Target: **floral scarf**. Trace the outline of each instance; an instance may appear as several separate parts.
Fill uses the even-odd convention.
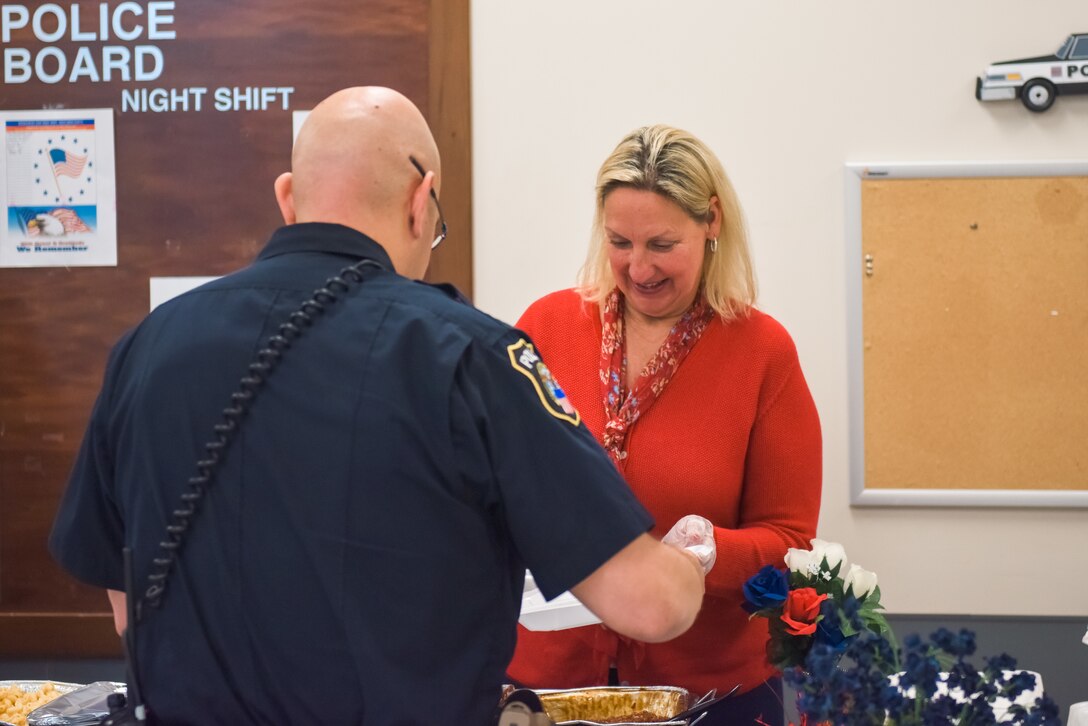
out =
[[[692,306],[671,329],[665,341],[640,374],[632,390],[628,391],[625,383],[627,366],[624,319],[625,299],[616,287],[607,297],[604,304],[600,364],[600,379],[606,417],[603,438],[604,447],[618,467],[622,469],[627,456],[626,445],[628,433],[636,420],[652,406],[714,316],[714,312],[702,295],[698,296]]]

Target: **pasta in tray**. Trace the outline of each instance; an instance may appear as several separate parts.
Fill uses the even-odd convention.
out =
[[[0,686],[0,721],[5,721],[18,726],[26,726],[26,716],[32,711],[58,698],[62,693],[53,682],[47,682],[37,688],[29,689],[17,684],[13,685]]]
[[[622,687],[597,687],[546,692],[538,691],[541,701],[550,718],[559,723],[574,721],[598,724],[633,723],[665,723],[686,708],[689,697],[685,690],[671,687],[644,688]]]

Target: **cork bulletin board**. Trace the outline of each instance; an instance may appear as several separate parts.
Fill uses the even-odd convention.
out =
[[[222,275],[248,265],[281,222],[271,187],[277,175],[289,167],[294,113],[308,110],[333,91],[355,85],[388,85],[401,91],[419,105],[434,132],[443,161],[442,205],[450,236],[432,259],[429,279],[450,282],[472,294],[471,117],[468,0],[329,0],[308,4],[285,0],[142,0],[127,2],[7,3],[3,19],[5,84],[0,85],[0,110],[105,109],[112,115],[116,164],[117,265],[0,268],[0,522],[0,655],[10,658],[116,657],[121,651],[103,591],[81,585],[54,565],[46,550],[46,538],[101,380],[107,353],[120,335],[147,315],[151,279]]]
[[[847,166],[848,273],[850,322],[851,455],[852,503],[858,505],[984,506],[1088,506],[1088,161],[1046,164],[860,164]]]

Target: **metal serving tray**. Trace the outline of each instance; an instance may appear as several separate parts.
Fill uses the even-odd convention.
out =
[[[691,695],[686,689],[666,686],[656,687],[603,687],[551,690],[534,690],[540,698],[550,718],[559,726],[648,726],[687,726],[688,720],[673,720],[675,716],[683,713],[691,704]],[[618,720],[636,714],[647,716],[657,720]]]

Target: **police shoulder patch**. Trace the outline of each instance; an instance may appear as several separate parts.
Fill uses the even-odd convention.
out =
[[[576,426],[581,422],[580,415],[570,402],[535,350],[533,345],[524,339],[520,339],[507,347],[508,353],[512,367],[530,380],[536,391],[544,408],[553,416]]]

